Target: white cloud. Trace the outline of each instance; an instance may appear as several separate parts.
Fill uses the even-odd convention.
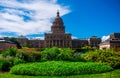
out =
[[[109,35],[107,36],[103,36],[102,38],[102,42],[107,40],[111,37]]]
[[[67,7],[69,6],[63,6],[58,4],[57,1],[58,0],[18,0],[20,1],[16,0],[0,0],[0,5],[4,7],[0,9],[0,18],[1,16],[0,20],[1,24],[0,22],[0,33],[3,32],[14,32],[19,35],[21,34],[26,35],[31,34],[42,33],[50,31],[51,22],[50,22],[52,17],[53,19],[56,15],[56,12],[59,8],[61,16],[66,14],[70,12],[69,8]]]
[[[34,39],[40,40],[44,40],[44,37],[34,37]]]
[[[78,37],[72,36],[72,39],[78,39]]]

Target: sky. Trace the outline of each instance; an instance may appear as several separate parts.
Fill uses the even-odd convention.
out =
[[[65,27],[66,27],[66,33],[70,33],[72,34],[72,38],[89,38],[92,36],[96,36],[100,37],[103,41],[109,38],[109,34],[116,32],[120,32],[120,0],[0,0],[0,36],[3,37],[7,37],[5,36],[12,37],[17,37],[21,35],[23,35],[29,38],[39,38],[44,39],[44,33],[49,33],[51,29],[52,22],[56,16],[57,9],[58,10],[59,10],[61,18],[63,19]]]

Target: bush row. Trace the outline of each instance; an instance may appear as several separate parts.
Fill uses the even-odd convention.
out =
[[[103,64],[99,63],[85,62],[87,63],[83,62],[73,62],[57,61],[48,61],[46,62],[36,63],[20,64],[15,66],[11,68],[10,73],[18,75],[33,75],[38,76],[38,75],[53,76],[60,76],[64,75],[62,76],[73,75],[87,74],[100,73],[105,72],[113,70],[111,67]]]
[[[8,61],[11,65],[10,66],[16,65],[22,63],[31,62],[46,61],[54,61],[52,60],[57,61],[76,61],[80,62],[82,61],[86,62],[84,61],[98,62],[103,63],[110,66],[114,68],[120,68],[120,53],[110,49],[109,50],[105,50],[91,49],[89,47],[85,47],[80,50],[80,51],[84,51],[83,53],[81,52],[76,52],[75,50],[68,48],[61,48],[53,47],[51,48],[47,48],[42,51],[39,51],[39,49],[35,50],[37,49],[31,48],[27,48],[19,49],[11,48],[3,52],[2,51],[2,56],[8,60]],[[9,66],[8,69],[10,68]]]
[[[68,48],[60,48],[55,47],[51,48],[47,48],[41,52],[42,54],[41,53],[42,57],[41,60],[44,61],[48,61],[55,60],[62,61],[60,60],[65,61],[86,61],[81,57],[81,53],[75,52],[75,50]]]
[[[17,59],[17,61],[20,60],[20,61],[23,60],[27,62],[31,62],[40,61],[41,55],[41,53],[40,52],[35,50],[36,49],[30,48],[17,49],[15,48],[11,48],[7,50],[2,52],[2,56],[6,58],[7,57],[9,56],[10,57]]]
[[[85,60],[87,61],[98,62],[103,63],[110,66],[114,68],[120,68],[120,52],[116,52],[116,51],[111,49],[107,49],[105,50],[98,50],[87,52],[84,57]]]

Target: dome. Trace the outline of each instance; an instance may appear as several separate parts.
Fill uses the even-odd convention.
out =
[[[59,12],[57,12],[57,16],[55,18],[51,27],[52,32],[55,33],[64,33],[65,31],[65,29],[64,24],[62,19],[59,15]]]
[[[57,26],[55,25],[60,26],[64,26],[64,24],[62,19],[59,15],[59,12],[57,12],[57,16],[55,18],[53,22],[53,26]]]

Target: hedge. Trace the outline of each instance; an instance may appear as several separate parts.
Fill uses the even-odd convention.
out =
[[[30,75],[39,76],[37,75],[46,76],[61,76],[74,75],[87,74],[100,73],[109,71],[113,70],[113,68],[109,66],[99,63],[87,62],[73,62],[57,61],[49,61],[45,62],[40,62],[42,63],[38,62],[34,63],[22,64],[17,65],[11,68],[10,73],[18,75]]]

